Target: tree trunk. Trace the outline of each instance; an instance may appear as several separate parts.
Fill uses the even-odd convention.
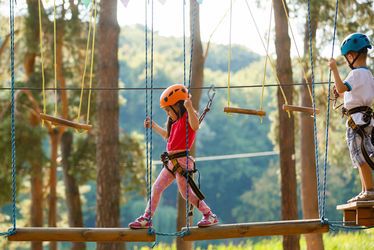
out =
[[[280,161],[281,183],[282,220],[286,220],[297,219],[297,194],[296,190],[297,186],[296,181],[295,158],[294,125],[294,119],[288,117],[288,114],[281,109],[284,102],[280,89],[278,89],[278,99],[279,128]],[[288,25],[287,18],[283,9],[282,0],[273,0],[275,23],[275,43],[277,58],[276,67],[277,73],[280,83],[293,83],[290,53],[290,39],[288,33]],[[283,236],[283,248],[295,250],[300,249],[299,242],[299,236]],[[293,98],[292,93],[294,88],[288,87],[284,89],[288,102],[292,104]]]
[[[33,227],[43,227],[43,177],[42,166],[40,161],[31,162],[31,168],[30,172],[31,178],[31,194],[30,217],[30,225]],[[37,42],[39,38],[39,29],[36,29],[35,32],[30,32],[26,33],[27,49],[24,59],[25,80],[26,82],[30,80],[35,71],[35,59],[37,50]],[[31,30],[37,27],[38,6],[36,1],[27,0],[27,5],[28,15],[25,19],[25,26],[27,30]],[[31,242],[31,250],[43,250],[42,242]],[[41,147],[41,141],[37,141],[39,145],[36,147]]]
[[[49,204],[48,217],[48,226],[51,227],[56,227],[57,223],[56,224],[57,204],[56,206],[57,200],[57,194],[56,190],[57,182],[57,161],[58,151],[59,137],[59,133],[58,129],[54,129],[49,133],[50,139],[50,147],[51,153],[50,162],[49,189],[48,206]],[[50,242],[50,244],[49,248],[52,250],[56,250],[57,248],[57,243],[55,242]]]
[[[301,118],[301,187],[303,218],[308,219],[317,218],[319,217],[318,208],[317,183],[315,164],[315,151],[313,118],[306,114],[301,113]],[[305,236],[308,250],[324,250],[322,235],[320,234],[306,234]],[[312,107],[312,101],[307,86],[302,86],[301,91],[301,106]],[[318,8],[316,4],[313,8],[313,17],[311,20],[312,37],[316,38],[316,33],[318,22]],[[304,41],[304,52],[305,58],[308,58],[309,52],[309,38],[308,21],[306,19]],[[306,61],[304,68],[305,72],[308,72],[309,61]],[[311,79],[309,76],[308,83],[311,83]],[[302,82],[306,83],[304,76]]]
[[[61,146],[62,162],[64,181],[65,187],[66,203],[68,210],[68,215],[69,227],[83,227],[83,218],[81,204],[79,188],[74,176],[71,172],[71,167],[69,159],[73,142],[73,135],[70,131],[66,131],[62,136],[61,141]],[[85,243],[81,242],[73,242],[71,250],[82,250],[86,249]]]
[[[42,167],[40,162],[33,162],[31,165],[31,198],[30,219],[32,227],[43,227],[43,180]],[[43,250],[42,242],[31,242],[31,250]]]
[[[96,152],[97,166],[97,212],[96,223],[97,227],[120,227],[120,183],[119,160],[119,123],[118,91],[99,91],[97,94],[97,125],[98,127]],[[98,83],[100,88],[118,88],[119,65],[118,64],[118,49],[119,27],[117,21],[117,0],[100,1],[100,13],[98,37]],[[97,243],[97,249],[102,250],[116,250],[123,249],[124,245],[121,243]]]
[[[190,21],[190,33],[194,34],[192,63],[191,86],[193,89],[191,89],[192,101],[193,105],[196,110],[199,110],[199,106],[201,95],[202,89],[194,89],[196,88],[201,88],[203,85],[203,80],[204,60],[203,51],[200,34],[199,7],[196,0],[190,0],[190,20],[194,20],[192,19],[195,18],[194,22]],[[177,231],[180,231],[182,227],[186,224],[186,208],[185,201],[178,192],[177,209],[178,213],[177,220]],[[178,249],[183,250],[193,249],[193,242],[184,241],[180,238],[177,238],[176,244]],[[195,144],[191,150],[190,154],[195,157]],[[193,223],[191,216],[190,224]]]

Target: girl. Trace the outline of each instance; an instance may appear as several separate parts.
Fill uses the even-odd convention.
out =
[[[176,178],[178,187],[183,198],[186,199],[186,178],[182,175],[187,168],[187,162],[189,171],[193,170],[194,166],[194,161],[192,157],[186,158],[186,132],[188,135],[188,143],[187,147],[189,151],[194,142],[196,133],[199,127],[199,118],[192,105],[188,91],[184,85],[176,84],[167,88],[160,96],[160,106],[166,113],[168,117],[166,129],[162,128],[156,123],[147,117],[144,122],[144,127],[154,129],[159,135],[167,140],[167,151],[166,156],[168,160],[163,159],[164,166],[152,187],[151,197],[144,214],[128,225],[133,229],[148,228],[152,226],[150,218],[153,216],[163,192]],[[200,227],[206,227],[214,225],[218,223],[217,217],[211,210],[204,201],[199,199],[196,194],[192,190],[190,185],[188,185],[188,201],[192,204],[203,214],[203,218],[196,224]],[[188,118],[188,133],[186,130],[187,116]]]

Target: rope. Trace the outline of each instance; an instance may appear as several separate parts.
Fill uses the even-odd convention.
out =
[[[328,83],[329,81],[328,87],[327,106],[326,121],[325,142],[325,149],[324,166],[323,170],[324,170],[323,188],[322,213],[322,217],[321,218],[324,222],[325,214],[326,192],[326,190],[327,183],[326,182],[328,158],[328,150],[329,134],[330,112],[330,101],[329,103],[331,92],[331,70],[330,69],[329,74]],[[334,24],[333,37],[332,44],[331,59],[332,57],[333,59],[336,34],[337,24],[337,18],[338,12],[339,0],[336,0],[335,13],[334,20]]]
[[[313,47],[312,39],[311,20],[310,0],[308,0],[308,20],[309,42],[309,47],[311,71],[312,96],[313,116],[313,120],[314,124],[313,129],[314,136],[315,156],[316,167],[317,187],[317,192],[318,206],[319,218],[322,218],[321,211],[321,207],[322,201],[321,203],[320,184],[319,162],[318,134],[317,127],[317,118],[316,111],[315,98],[316,100],[315,93],[315,84],[314,79],[315,81],[314,72]]]
[[[93,71],[94,57],[95,38],[96,28],[96,22],[97,14],[96,1],[92,0],[92,4],[91,11],[90,11],[88,36],[86,45],[85,56],[85,61],[84,68],[82,76],[81,85],[81,89],[79,105],[77,118],[78,122],[80,119],[82,107],[83,99],[83,94],[85,89],[84,86],[87,67],[89,56],[89,45],[90,43],[92,26],[94,26],[94,29],[92,37],[91,54],[90,76],[89,90],[88,105],[87,109],[88,109],[87,113],[86,124],[88,124],[89,123],[90,105],[92,86]]]
[[[43,113],[47,114],[46,113],[46,101],[45,86],[45,82],[44,65],[44,57],[43,48],[43,44],[42,39],[43,41],[43,37],[42,32],[43,34],[42,28],[41,9],[41,0],[38,0],[39,26],[39,43],[41,58],[41,62],[42,80],[42,88],[43,106]],[[44,125],[44,120],[42,120],[42,124]]]
[[[282,86],[280,83],[280,81],[278,75],[277,76],[275,66],[270,57],[269,54],[266,54],[267,57],[271,66],[272,66],[273,74],[276,79],[282,95],[285,103],[287,106],[288,104],[287,98],[285,94]],[[248,0],[246,0],[246,4],[253,22],[254,22],[255,27],[258,35],[260,39],[264,49],[266,52],[266,47],[264,42],[259,31],[259,29],[256,21],[254,17],[250,7],[248,3]],[[287,111],[289,117],[290,117],[290,113],[291,112]]]
[[[54,33],[53,37],[54,41],[54,86],[57,90],[57,48],[57,38],[56,31],[57,33],[56,22],[56,0],[54,0],[54,8],[53,12],[54,16],[54,23],[53,27]],[[55,101],[54,106],[54,115],[57,116],[57,91],[56,89],[54,92]]]
[[[15,37],[14,30],[14,0],[10,0],[10,57],[11,65],[10,63],[11,79],[11,89],[12,87],[11,94],[11,154],[12,176],[12,222],[13,226],[6,232],[0,232],[0,236],[8,236],[14,234],[16,230],[16,153],[15,130],[15,88],[14,90],[15,82],[14,57],[15,52],[14,51],[14,35]]]
[[[90,79],[89,86],[90,87],[88,96],[87,113],[86,124],[89,124],[90,112],[91,100],[91,96],[92,90],[91,92],[93,76],[94,57],[95,46],[96,28],[97,13],[97,9],[96,4],[97,6],[96,0],[92,0],[94,5],[94,21],[93,28],[94,26],[92,42],[91,57]]]
[[[101,91],[108,91],[127,90],[131,91],[135,90],[135,91],[139,90],[140,91],[147,89],[144,87],[120,87],[114,88],[96,87],[91,88],[84,88],[84,90]],[[233,89],[250,88],[262,88],[264,84],[252,84],[250,85],[232,85],[229,87]],[[50,87],[44,89],[47,91],[61,90],[65,91],[69,90],[70,91],[77,91],[82,89],[77,87],[72,87],[58,88]],[[15,87],[14,90],[24,90],[39,91],[43,90],[42,88],[32,87]],[[306,86],[306,83],[282,83],[282,87],[302,86]],[[206,84],[210,86],[196,87],[192,87],[189,89],[204,89],[209,90],[211,85],[224,85],[220,83],[212,83],[210,84]],[[271,83],[269,84],[265,84],[264,87],[279,87],[279,83]],[[315,82],[314,85],[327,85],[329,82]],[[227,86],[215,86],[214,89],[227,89]],[[164,90],[166,87],[153,87],[154,90]],[[11,87],[0,87],[0,90],[11,90]]]
[[[231,65],[232,47],[232,40],[231,42],[232,34],[232,0],[230,0],[230,4],[229,13],[230,11],[229,20],[229,42],[228,59],[228,67],[227,86],[227,90],[228,108],[230,105],[230,90],[231,72]]]
[[[309,83],[307,75],[303,66],[302,58],[301,57],[296,41],[291,23],[290,24],[290,19],[288,13],[288,11],[286,5],[285,0],[282,0],[283,9],[287,19],[288,25],[290,29],[292,39],[295,46],[296,51],[298,56],[298,61],[299,63],[302,67],[303,76],[307,84],[308,83]],[[307,86],[309,94],[312,100],[313,100],[311,90],[309,84]]]
[[[261,95],[260,104],[260,110],[263,110],[263,106],[264,94],[266,77],[267,67],[268,57],[265,57],[265,61],[263,78],[262,85]],[[270,41],[270,37],[272,18],[273,6],[270,2],[271,9],[270,7],[270,14],[268,32],[267,43],[266,50],[266,54],[268,54]],[[260,118],[261,124],[263,120],[263,118],[261,115]]]

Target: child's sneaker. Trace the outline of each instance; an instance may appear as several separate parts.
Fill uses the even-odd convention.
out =
[[[129,227],[132,229],[139,229],[150,228],[152,225],[150,218],[146,217],[144,215],[139,217],[133,222],[129,223]]]
[[[374,191],[365,191],[363,192],[362,192],[358,195],[355,197],[354,197],[347,202],[351,203],[349,202],[364,201],[374,201]]]
[[[207,227],[215,225],[218,223],[218,219],[217,216],[210,211],[209,213],[203,215],[203,218],[197,223],[198,227]]]
[[[359,194],[353,197],[347,201],[347,203],[351,203],[357,201],[357,199],[365,192],[361,191]]]

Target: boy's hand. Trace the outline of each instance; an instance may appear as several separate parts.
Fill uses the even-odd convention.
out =
[[[328,65],[330,69],[330,70],[334,71],[337,70],[337,66],[336,61],[334,58],[331,58],[328,63]]]
[[[340,95],[337,91],[335,86],[333,86],[333,92],[335,99],[339,98],[340,96]]]
[[[193,107],[192,102],[190,98],[191,98],[191,94],[189,97],[189,98],[184,101],[184,107],[188,110],[193,110]]]

